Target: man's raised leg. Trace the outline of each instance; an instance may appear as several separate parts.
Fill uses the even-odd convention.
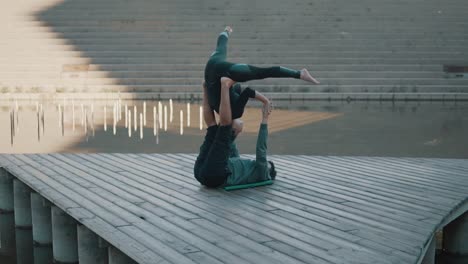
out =
[[[221,80],[221,88],[220,109],[219,107],[220,125],[223,126],[227,126],[232,124],[232,114],[230,100],[230,90],[229,90],[235,82],[231,79],[230,78],[222,77]]]

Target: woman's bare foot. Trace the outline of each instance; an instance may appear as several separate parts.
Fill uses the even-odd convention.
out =
[[[303,68],[305,69],[302,69],[300,75],[300,79],[304,80],[305,81],[311,82],[315,84],[320,84],[320,82],[316,80],[316,79],[311,76],[307,69]]]
[[[224,31],[228,32],[229,36],[231,34],[233,30],[232,29],[230,26],[226,26],[224,30]]]

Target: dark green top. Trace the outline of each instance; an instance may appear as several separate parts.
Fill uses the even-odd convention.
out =
[[[231,150],[231,156],[228,162],[228,167],[232,173],[227,179],[226,186],[243,184],[252,183],[269,180],[271,179],[268,168],[266,156],[267,150],[267,146],[268,128],[267,124],[261,124],[258,135],[256,150],[256,160],[246,159],[240,158],[238,152],[236,145],[233,142]]]

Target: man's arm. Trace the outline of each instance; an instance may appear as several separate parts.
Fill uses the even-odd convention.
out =
[[[236,158],[240,157],[239,152],[237,148],[237,146],[235,142],[232,142],[231,145],[230,158]]]
[[[208,128],[209,127],[217,124],[216,121],[214,113],[210,106],[208,102],[207,88],[205,83],[204,81],[202,85],[203,87],[203,112],[204,120]]]
[[[262,121],[260,127],[257,141],[256,152],[256,161],[262,163],[266,163],[267,161],[267,149],[268,127],[268,120],[272,110],[272,106],[271,103],[264,104],[262,108]]]

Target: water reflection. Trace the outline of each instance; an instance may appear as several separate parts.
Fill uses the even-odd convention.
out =
[[[21,103],[21,108],[16,100],[9,110],[9,135],[10,151],[15,152],[23,142],[21,138],[30,136],[33,130],[37,135],[37,142],[45,141],[49,143],[48,138],[52,137],[54,141],[58,140],[57,136],[64,138],[74,138],[79,135],[83,137],[85,142],[96,136],[96,129],[108,132],[108,124],[112,124],[112,135],[116,136],[121,127],[128,128],[128,137],[136,136],[143,140],[146,128],[151,128],[158,143],[160,130],[167,132],[176,129],[183,135],[185,127],[191,126],[193,108],[199,107],[190,103],[175,103],[171,100],[163,102],[130,101],[123,104],[121,100],[109,102],[81,102],[76,104],[74,100],[68,101],[64,100],[63,104],[55,102],[36,102],[32,105],[28,103]],[[20,125],[26,127],[21,136],[19,130]],[[1,152],[10,152],[1,145]],[[46,124],[50,129],[47,136],[45,128]],[[204,128],[200,119],[200,131]],[[152,108],[152,112],[148,111],[148,107]],[[179,111],[180,115],[176,115],[175,111]],[[187,119],[187,125],[182,121]],[[2,129],[2,136],[6,131]],[[107,113],[111,111],[111,116]]]
[[[465,136],[467,130],[468,102],[357,102],[277,101],[269,126],[270,134],[269,152],[273,154],[355,155],[404,156],[468,157],[468,151],[461,148],[468,140]],[[196,153],[204,135],[204,126],[202,118],[202,106],[197,102],[188,102],[168,100],[164,101],[77,101],[69,99],[58,102],[39,101],[41,102],[4,101],[0,113],[0,133],[0,152],[6,153],[45,152],[161,152]],[[243,153],[253,153],[260,117],[259,104],[251,103],[244,114],[245,133],[237,140]]]

